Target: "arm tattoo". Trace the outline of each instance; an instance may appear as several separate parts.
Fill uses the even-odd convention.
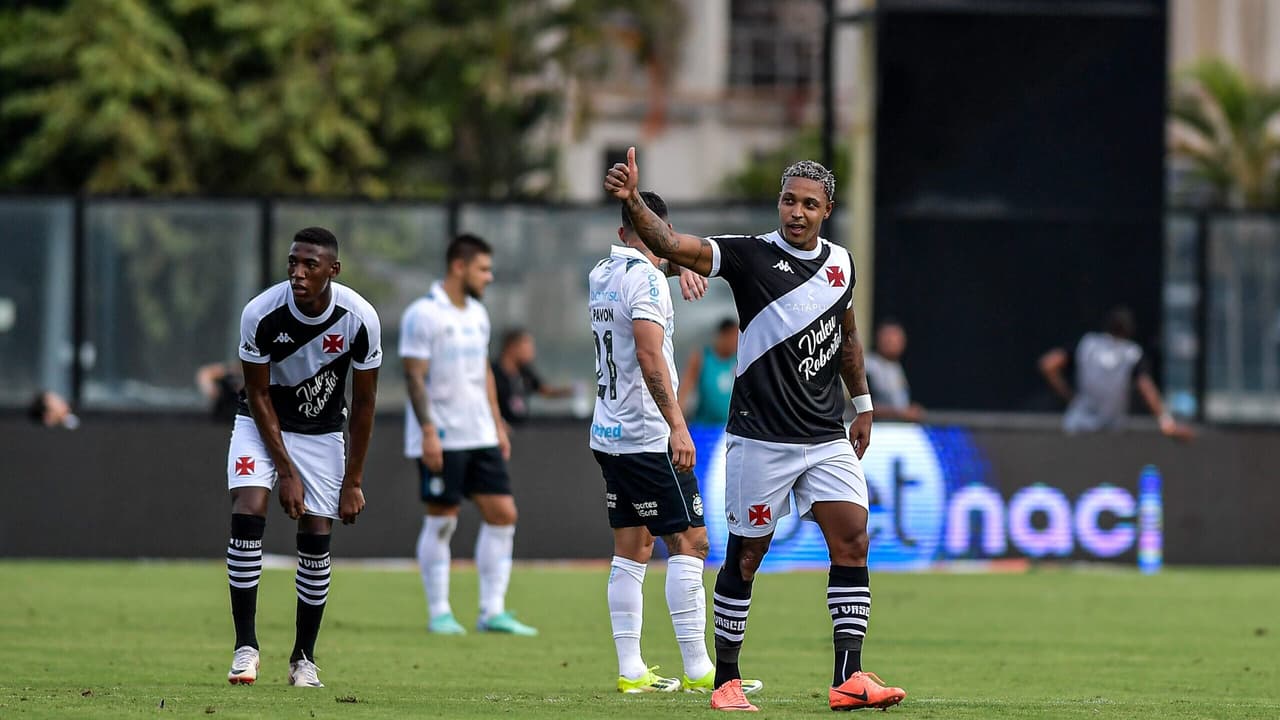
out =
[[[851,396],[855,396],[868,393],[869,389],[865,373],[865,366],[862,345],[854,329],[847,326],[843,342],[840,372],[842,377]]]
[[[710,251],[710,241],[704,237],[700,238],[700,242],[697,256],[695,260],[695,265],[700,264],[704,252]]]
[[[644,375],[645,382],[657,406],[661,409],[669,407],[672,403],[671,398],[667,391],[663,373],[655,371]]]
[[[645,244],[654,254],[664,257],[675,252],[678,246],[671,234],[671,230],[666,223],[646,206],[641,198],[637,195],[627,200],[627,208],[634,228],[637,234]]]

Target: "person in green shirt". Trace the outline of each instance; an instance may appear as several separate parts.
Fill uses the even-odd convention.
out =
[[[716,333],[711,342],[690,354],[679,384],[678,397],[682,409],[692,424],[724,427],[727,422],[736,369],[736,358],[739,329],[736,319],[726,317],[718,324]]]

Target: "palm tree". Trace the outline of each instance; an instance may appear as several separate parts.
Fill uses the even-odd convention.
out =
[[[1168,129],[1170,148],[1175,155],[1188,160],[1196,175],[1214,191],[1212,202],[1240,208],[1280,207],[1280,90],[1264,87],[1250,80],[1238,69],[1220,60],[1207,60],[1190,67],[1175,75]]]

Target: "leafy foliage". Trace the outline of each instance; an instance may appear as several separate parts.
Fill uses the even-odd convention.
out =
[[[1259,208],[1280,206],[1280,90],[1258,86],[1237,69],[1220,60],[1210,60],[1189,67],[1175,76],[1169,123],[1170,146],[1174,154],[1190,161],[1195,173],[1213,190],[1209,202],[1237,207]]]
[[[656,63],[667,53],[679,21],[675,0],[608,2],[600,0],[476,0],[464,3],[445,0],[241,0],[70,0],[59,7],[0,10],[0,32],[8,41],[0,47],[0,129],[8,141],[0,150],[0,188],[142,193],[280,193],[506,197],[544,194],[554,189],[551,143],[539,141],[562,111],[561,98],[570,79],[602,72],[603,47],[617,42],[620,25],[641,33],[629,55],[641,62]]]
[[[754,156],[745,167],[722,181],[722,188],[728,196],[743,199],[776,199],[780,190],[780,181],[783,170],[792,163],[803,159],[820,160],[821,152],[821,135],[817,129],[808,129],[799,133],[778,149]],[[847,144],[836,142],[834,167],[830,168],[836,175],[838,196],[842,196],[853,181],[852,168],[852,157]]]

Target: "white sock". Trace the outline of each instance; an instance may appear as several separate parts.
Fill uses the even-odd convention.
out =
[[[682,654],[685,674],[690,680],[697,680],[715,669],[706,649],[705,635],[706,613],[706,593],[703,581],[704,562],[696,557],[685,555],[673,555],[668,559],[665,592],[674,630]]]
[[[479,577],[479,599],[481,619],[486,619],[505,611],[505,596],[509,583],[512,565],[513,542],[515,530],[515,525],[498,526],[482,523],[478,536],[475,552],[476,567]]]
[[[449,598],[449,578],[451,557],[450,542],[457,525],[457,518],[453,516],[428,516],[424,516],[424,523],[418,539],[416,553],[428,606],[429,619],[447,613],[451,613]]]
[[[641,655],[640,642],[643,614],[643,602],[642,587],[647,565],[614,555],[612,560],[608,586],[608,599],[613,635],[619,663],[619,675],[635,681],[648,671]]]

